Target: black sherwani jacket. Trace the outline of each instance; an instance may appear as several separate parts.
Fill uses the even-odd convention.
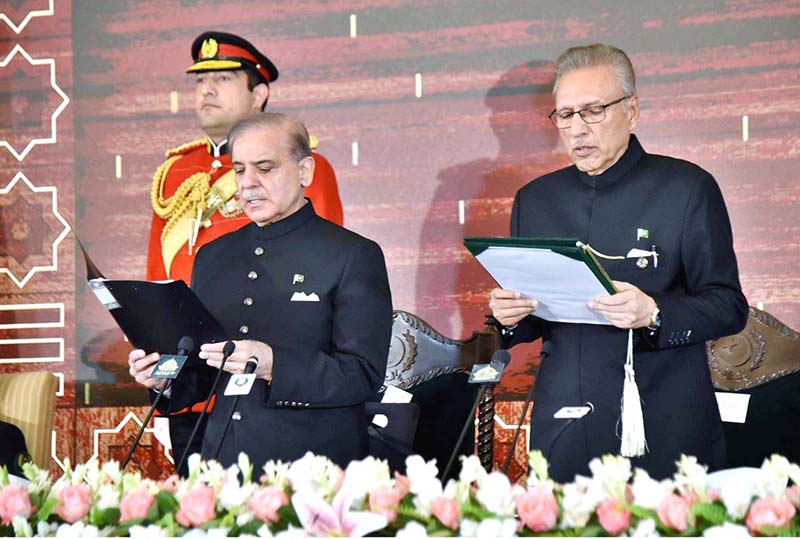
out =
[[[193,270],[192,289],[226,329],[231,339],[254,339],[271,345],[274,355],[272,384],[257,379],[249,395],[242,397],[233,411],[234,396],[222,396],[229,377],[225,372],[216,395],[216,403],[205,430],[202,454],[208,458],[222,435],[226,420],[235,412],[218,459],[225,465],[235,462],[239,452],[247,452],[258,468],[268,459],[296,460],[308,451],[327,456],[342,466],[367,454],[367,420],[364,403],[373,400],[384,379],[392,322],[391,297],[383,254],[378,244],[317,216],[309,201],[301,210],[278,222],[260,228],[254,222],[203,247],[198,253]],[[210,385],[208,377],[180,376],[174,386],[170,406],[173,411],[204,399]]]
[[[600,260],[612,279],[630,282],[655,299],[661,311],[662,327],[659,335],[648,340],[643,329],[635,333],[634,367],[641,398],[649,453],[633,462],[657,477],[670,476],[681,453],[693,455],[713,468],[724,465],[724,437],[706,360],[704,342],[741,331],[746,323],[747,303],[741,292],[729,218],[719,187],[710,173],[689,162],[645,153],[634,135],[625,154],[605,173],[592,177],[572,166],[533,180],[517,193],[512,212],[511,235],[525,237],[576,237],[606,255],[625,255],[633,248],[658,251],[657,267],[649,257],[647,267],[639,268],[636,257],[623,260]],[[538,372],[532,421],[531,446],[542,450],[551,460],[551,474],[559,481],[572,481],[576,473],[588,474],[588,460],[607,453],[620,453],[620,411],[628,331],[609,326],[550,323],[531,315],[522,321],[507,345],[541,338],[552,343],[552,354],[543,361]],[[579,405],[591,401],[594,412],[568,426],[552,416],[561,407]]]

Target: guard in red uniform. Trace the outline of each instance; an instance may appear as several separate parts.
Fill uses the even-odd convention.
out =
[[[148,251],[146,276],[148,280],[182,279],[189,285],[195,256],[199,248],[221,236],[247,225],[251,221],[242,212],[237,199],[237,189],[227,143],[228,134],[236,123],[253,113],[265,109],[269,96],[270,84],[278,78],[278,70],[270,60],[246,40],[238,36],[221,32],[205,32],[196,38],[191,49],[193,64],[185,71],[195,74],[195,109],[199,123],[207,136],[166,151],[166,161],[155,171],[151,194],[153,214]],[[311,200],[318,215],[339,225],[343,225],[343,212],[333,167],[322,155],[311,152],[316,164],[312,184],[305,190],[305,196]],[[182,455],[202,402],[170,416],[170,433],[175,461]],[[194,440],[192,452],[199,451],[201,440]]]
[[[189,284],[195,252],[203,245],[250,222],[239,207],[227,144],[228,133],[235,123],[254,112],[265,109],[269,96],[269,84],[278,78],[278,71],[272,62],[247,41],[235,35],[219,32],[206,32],[195,38],[191,51],[194,62],[186,71],[196,75],[195,108],[200,125],[207,137],[167,150],[166,160],[157,170],[154,176],[151,194],[153,213],[147,261],[147,280],[181,279]],[[319,216],[343,225],[343,213],[334,171],[329,162],[321,155],[313,153],[316,164],[313,182],[306,192]]]

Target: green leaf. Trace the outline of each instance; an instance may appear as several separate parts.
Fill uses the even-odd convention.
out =
[[[288,504],[283,506],[278,510],[279,522],[284,527],[281,529],[286,529],[290,524],[296,527],[300,527],[300,523],[292,505]]]
[[[119,524],[120,512],[118,508],[108,508],[101,510],[94,507],[90,510],[89,519],[91,524],[100,528]]]
[[[690,516],[695,516],[698,520],[696,527],[711,527],[720,525],[730,520],[725,507],[721,502],[705,502],[703,503],[696,503],[691,506],[690,511]],[[702,526],[705,522],[708,526]]]
[[[158,511],[161,516],[173,513],[178,511],[180,504],[172,493],[165,491],[160,491],[156,497],[156,504],[158,508]]]
[[[57,500],[52,497],[48,497],[41,505],[36,515],[36,520],[39,521],[47,522],[53,512],[58,504]]]
[[[259,529],[264,523],[261,521],[256,519],[238,528],[239,532],[239,535],[257,535]]]
[[[427,526],[430,524],[431,520],[430,518],[426,518],[416,511],[416,509],[411,506],[404,504],[399,504],[397,511],[398,515],[406,517],[410,520],[414,520],[419,522]]]
[[[581,530],[580,536],[585,537],[595,537],[604,536],[608,535],[599,523],[591,523]]]
[[[758,531],[765,535],[783,537],[797,537],[793,533],[791,526],[780,527],[776,526],[768,525],[758,527]]]
[[[486,519],[491,518],[499,518],[493,513],[485,510],[470,504],[466,504],[461,506],[461,511],[464,517],[471,517],[479,522]]]
[[[149,522],[154,522],[158,520],[161,516],[158,503],[153,503],[149,508],[145,516],[145,520]]]

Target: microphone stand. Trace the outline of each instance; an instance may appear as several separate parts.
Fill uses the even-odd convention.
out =
[[[150,420],[164,392],[171,388],[171,384],[172,380],[168,380],[163,389],[157,393],[155,398],[135,438],[133,443],[129,449],[127,454],[121,465],[121,469],[123,472],[131,459],[136,448],[137,448],[144,431]]]
[[[516,444],[520,434],[522,425],[524,421],[535,394],[535,380],[530,386],[525,400],[523,409],[518,421],[512,441],[502,468],[502,472],[507,475],[510,464],[513,457]],[[550,350],[552,347],[549,342],[542,344],[539,358],[542,360],[546,359],[550,354]]]
[[[180,472],[184,463],[188,456],[189,451],[204,417],[206,416],[210,402],[217,389],[225,365],[229,357],[235,350],[235,343],[231,341],[227,341],[223,349],[223,356],[222,361],[210,390],[204,404],[204,406],[195,423],[189,438],[176,467],[176,471]]]
[[[466,421],[463,427],[457,442],[446,466],[442,474],[441,479],[444,481],[448,475],[453,465],[458,454],[458,451],[464,440],[469,429],[470,423],[474,421],[476,410],[484,394],[484,389],[495,384],[480,384],[477,395]]]
[[[225,437],[230,426],[231,421],[236,410],[241,395],[236,395],[232,407],[232,413],[228,416],[223,433],[222,433],[211,457],[212,460],[217,460],[220,451]],[[244,372],[246,374],[252,374],[257,367],[259,361],[257,357],[253,356],[247,360]]]
[[[123,471],[130,461],[136,448],[137,448],[141,438],[164,392],[167,392],[172,386],[172,379],[168,379],[163,389],[157,392],[156,397],[149,410],[121,466]],[[179,340],[178,347],[178,355],[182,355],[189,356],[194,348],[194,343],[192,338],[188,336],[184,336]]]

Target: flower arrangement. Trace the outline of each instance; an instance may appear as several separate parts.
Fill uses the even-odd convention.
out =
[[[441,484],[436,463],[415,455],[406,459],[407,475],[391,474],[386,463],[371,457],[350,463],[344,471],[327,459],[310,453],[294,463],[268,462],[254,479],[254,466],[244,454],[228,469],[213,461],[201,461],[198,454],[189,459],[189,478],[171,477],[159,483],[135,473],[122,473],[117,462],[92,462],[72,467],[67,462],[65,475],[53,482],[47,473],[28,463],[24,469],[27,483],[12,482],[6,470],[0,467],[0,535],[169,537],[184,535],[284,537],[375,535],[405,537],[444,536],[472,536],[481,537],[601,535],[743,537],[753,535],[800,536],[800,467],[777,454],[766,460],[752,482],[730,481],[709,489],[706,470],[694,457],[681,457],[674,478],[656,481],[641,469],[633,470],[626,458],[608,455],[590,462],[591,477],[578,476],[573,483],[558,485],[549,478],[547,463],[539,451],[530,453],[530,472],[525,485],[513,484],[500,472],[486,473],[476,456],[463,458],[459,479]]]

